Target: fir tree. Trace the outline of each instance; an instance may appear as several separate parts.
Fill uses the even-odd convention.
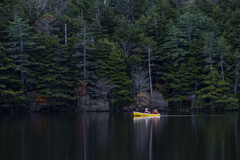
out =
[[[203,53],[206,58],[205,59],[206,63],[207,63],[206,67],[209,67],[211,71],[211,74],[213,74],[213,63],[215,63],[214,58],[216,56],[215,53],[215,47],[214,49],[215,45],[214,47],[215,40],[214,36],[212,32],[208,33],[206,33],[204,37],[205,39],[205,44],[203,49]]]
[[[202,82],[207,86],[202,88],[197,92],[199,97],[206,99],[208,98],[209,99],[215,101],[213,102],[222,103],[228,102],[228,94],[230,89],[229,86],[228,88],[229,84],[228,82],[221,79],[221,77],[218,72],[215,68],[208,68],[212,70],[211,71],[208,75],[204,77],[204,81]]]
[[[67,72],[68,73],[70,68],[66,66],[66,56],[67,58],[66,46],[59,43],[58,38],[57,36],[53,37],[42,37],[43,43],[45,43],[46,49],[45,51],[41,51],[47,53],[45,58],[42,63],[45,63],[46,65],[41,67],[41,73],[38,73],[38,82],[36,86],[36,89],[41,91],[39,92],[50,96],[50,100],[49,104],[54,106],[58,106],[69,105],[69,102],[71,102],[76,99],[73,96],[73,88],[75,83],[74,82],[73,76],[68,76]]]
[[[22,91],[19,91],[18,89],[19,87],[17,86],[21,85],[21,81],[15,73],[14,75],[13,69],[14,69],[16,65],[14,63],[13,59],[9,58],[5,53],[2,47],[0,45],[0,106],[7,106],[7,107],[11,106],[13,110],[14,109],[17,109],[17,107],[21,106],[26,103],[22,103],[27,99],[25,97],[21,96]],[[17,103],[21,102],[20,103],[20,104]]]
[[[95,46],[96,50],[95,59],[96,57],[96,64],[97,64],[95,69],[96,73],[97,76],[101,78],[105,78],[109,79],[110,77],[110,72],[108,68],[109,56],[112,51],[112,47],[116,44],[112,42],[110,42],[106,39],[100,39],[96,42]]]
[[[234,69],[232,73],[233,74],[234,84],[234,97],[236,97],[238,90],[239,83],[238,85],[238,83],[240,79],[240,71],[239,73],[240,69],[240,37],[239,39],[240,31],[240,27],[238,27],[239,31],[238,33],[239,33],[237,37],[235,39],[235,45],[238,47],[236,47],[234,52],[233,61],[234,61],[233,64]]]
[[[94,63],[88,60],[90,56],[89,52],[88,54],[87,51],[95,49],[93,48],[94,42],[94,37],[92,32],[91,34],[91,29],[89,25],[80,17],[79,16],[79,20],[80,26],[79,33],[77,33],[77,43],[76,43],[77,53],[72,56],[76,57],[80,57],[82,59],[79,59],[77,66],[77,72],[79,72],[83,73],[83,79],[84,83],[85,83],[90,80],[89,78],[94,76],[92,71],[87,69],[90,65],[94,65]]]
[[[173,65],[176,66],[184,60],[185,60],[186,56],[188,52],[183,49],[183,45],[184,47],[186,45],[186,41],[180,37],[184,34],[180,31],[181,30],[172,25],[169,29],[168,35],[165,39],[165,43],[162,45],[162,49],[166,50],[165,51],[163,58],[171,58],[173,61]]]
[[[219,37],[221,38],[217,38],[217,44],[216,48],[218,57],[219,55],[220,61],[221,71],[222,79],[225,80],[224,73],[224,65],[227,66],[228,66],[226,62],[227,62],[227,58],[229,57],[230,52],[230,48],[227,43],[224,37]]]
[[[31,28],[28,24],[26,20],[25,22],[21,17],[15,16],[13,22],[10,22],[10,26],[6,31],[8,34],[7,38],[9,38],[9,42],[5,43],[6,49],[7,51],[11,53],[9,57],[13,59],[15,64],[16,64],[15,71],[19,71],[20,73],[22,88],[21,90],[24,90],[23,86],[28,82],[33,74],[31,70],[31,66],[34,64],[30,61],[30,52],[34,50],[39,49],[39,47],[36,47],[36,43],[33,41],[34,37],[33,37],[31,32]]]
[[[108,66],[110,79],[111,81],[116,87],[113,92],[113,96],[112,101],[116,107],[122,107],[125,105],[129,104],[132,100],[133,99],[129,98],[130,90],[130,85],[131,81],[127,74],[126,56],[124,54],[121,49],[119,49],[115,44],[113,47],[112,45],[112,50],[108,58],[109,58],[109,61],[107,63]]]
[[[187,62],[183,63],[180,64],[177,68],[175,67],[170,70],[166,73],[164,73],[162,79],[166,81],[165,85],[164,83],[164,88],[166,88],[169,90],[166,94],[168,95],[167,100],[171,102],[171,101],[180,102],[184,101],[187,97],[196,98],[197,87],[201,80],[201,74],[198,72],[201,70],[201,66],[197,66],[197,64],[196,60],[192,57]]]
[[[177,27],[180,28],[183,33],[183,35],[188,42],[190,44],[193,38],[193,37],[196,33],[195,31],[197,27],[196,20],[197,16],[195,16],[195,15],[188,12],[186,13],[185,14],[180,16],[177,23]]]

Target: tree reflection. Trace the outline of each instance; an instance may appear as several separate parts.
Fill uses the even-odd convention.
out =
[[[35,160],[41,160],[64,159],[62,158],[71,159],[104,160],[109,159],[120,160],[165,159],[184,159],[188,160],[193,159],[199,160],[206,159],[239,159],[239,124],[240,120],[239,115],[222,116],[198,115],[165,116],[148,118],[133,118],[132,113],[104,113],[89,112],[87,113],[68,113],[24,114],[0,115],[0,147],[1,159],[16,160],[14,159]]]

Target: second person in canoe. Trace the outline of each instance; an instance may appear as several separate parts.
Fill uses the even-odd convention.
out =
[[[158,114],[158,111],[156,109],[151,113],[154,114]]]

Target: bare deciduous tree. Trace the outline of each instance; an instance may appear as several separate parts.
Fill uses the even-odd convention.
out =
[[[138,68],[137,70],[136,68],[136,71],[132,73],[132,88],[135,95],[137,95],[142,92],[147,92],[145,91],[149,90],[149,84],[148,71],[144,70],[142,70]]]
[[[49,13],[45,14],[42,18],[41,16],[40,20],[36,21],[34,27],[35,31],[40,32],[53,37],[54,36],[52,32],[55,30],[59,30],[59,28],[55,28],[53,27],[57,22],[54,21],[57,19],[50,14]]]
[[[108,95],[109,95],[111,90],[117,86],[112,85],[110,81],[111,80],[101,79],[97,81],[95,85],[95,87],[89,87],[89,89],[93,91],[96,97],[102,98],[104,100],[108,103]]]

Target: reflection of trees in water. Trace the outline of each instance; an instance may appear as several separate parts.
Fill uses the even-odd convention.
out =
[[[231,158],[232,159],[236,159],[239,155],[238,150],[234,149],[239,147],[238,146],[239,142],[237,136],[235,136],[238,131],[238,128],[235,128],[235,124],[239,122],[239,117],[232,117],[226,116],[222,117],[218,116],[209,116],[205,118],[203,118],[197,117],[197,124],[199,132],[198,133],[198,137],[195,138],[198,139],[198,143],[200,143],[200,141],[199,137],[205,137],[202,140],[200,148],[204,149],[203,152],[208,153],[204,155],[208,158],[208,156],[213,158],[214,159],[225,159],[225,157]],[[233,143],[231,142],[235,141],[236,142],[235,147]],[[232,152],[229,152],[229,148],[230,150]]]
[[[66,158],[71,159],[83,159],[85,154],[85,159],[96,159],[100,160],[111,159],[155,159],[160,157],[162,159],[190,159],[190,157],[199,157],[196,159],[239,159],[239,127],[240,116],[163,116],[157,120],[153,118],[134,120],[127,114],[123,116],[122,113],[84,113],[77,113],[37,114],[24,114],[0,115],[0,141],[1,159],[16,159],[17,156],[20,159],[28,160],[32,159],[36,160],[45,159],[45,160]]]
[[[78,135],[78,148],[79,146],[78,159],[82,159],[86,157],[86,159],[99,159],[97,160],[104,159],[118,159],[127,159],[126,157],[131,150],[131,141],[132,141],[131,137],[133,136],[131,132],[132,130],[131,125],[129,122],[129,116],[122,116],[122,113],[109,113],[103,112],[97,113],[93,112],[91,113],[87,112],[85,116],[85,121],[83,115],[79,113],[78,120],[78,132],[81,136]],[[84,132],[84,127],[85,129],[85,135]],[[85,145],[85,150],[84,148]]]
[[[152,159],[152,152],[153,144],[153,140],[155,140],[155,135],[159,135],[159,129],[158,127],[160,126],[159,123],[160,118],[159,117],[155,117],[149,118],[150,117],[146,117],[142,118],[134,118],[134,123],[133,127],[134,133],[134,138],[133,142],[134,142],[133,146],[136,153],[133,154],[138,156],[136,157],[143,157],[146,159]]]
[[[49,129],[49,125],[48,120],[46,115],[37,113],[34,113],[30,114],[30,121],[29,121],[30,123],[31,135],[36,136],[36,137],[33,138],[38,138],[42,136],[43,134],[47,134],[47,133]]]
[[[235,131],[235,143],[236,147],[235,147],[236,149],[236,153],[240,152],[239,151],[239,144],[240,142],[238,140],[238,136],[239,136],[238,132],[237,123],[237,118],[239,122],[239,117],[235,117],[234,127]],[[239,159],[239,154],[237,154],[236,159]]]
[[[105,154],[107,153],[103,153],[108,151],[107,147],[108,139],[109,113],[101,112],[103,113],[89,112],[85,112],[87,113],[82,113],[78,115],[78,123],[76,127],[78,132],[77,137],[77,145],[79,149],[78,156],[78,158],[83,159],[81,158],[88,159],[88,157],[93,156],[93,152],[96,158],[98,155]]]
[[[190,157],[199,157],[199,159],[236,159],[240,156],[237,149],[238,148],[239,142],[237,137],[239,136],[238,129],[235,124],[239,125],[239,117],[229,116],[185,116],[180,117],[176,116],[177,117],[161,117],[161,125],[163,120],[165,120],[163,128],[164,130],[164,138],[159,146],[163,146],[161,153],[170,153],[166,148],[171,149],[171,154],[163,154],[161,158],[172,159],[190,159]]]

